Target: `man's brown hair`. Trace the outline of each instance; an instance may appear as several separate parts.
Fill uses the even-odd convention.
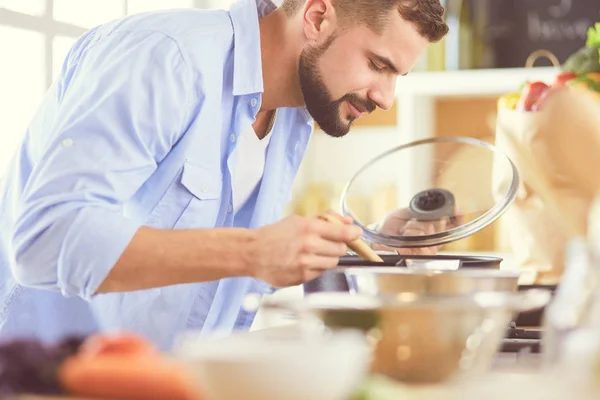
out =
[[[401,17],[405,20],[413,23],[419,34],[432,43],[440,41],[448,32],[448,27],[444,20],[444,9],[439,0],[331,0],[343,27],[353,23],[364,24],[375,32],[380,33],[389,19],[391,8],[396,7]],[[293,16],[303,7],[305,0],[284,0],[281,7],[289,18]]]

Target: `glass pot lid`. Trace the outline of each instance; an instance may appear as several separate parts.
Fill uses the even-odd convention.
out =
[[[342,213],[353,218],[356,224],[362,228],[364,240],[393,248],[411,248],[435,246],[465,238],[483,229],[499,218],[516,197],[519,183],[518,172],[513,162],[493,145],[477,139],[462,137],[438,137],[405,144],[392,149],[374,158],[361,167],[345,186],[341,198]]]

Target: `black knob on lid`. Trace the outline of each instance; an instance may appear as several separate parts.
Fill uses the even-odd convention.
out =
[[[450,191],[443,189],[436,188],[423,191],[414,196],[410,203],[410,210],[414,218],[420,220],[438,220],[447,217],[454,218],[455,206],[455,200],[454,196]]]

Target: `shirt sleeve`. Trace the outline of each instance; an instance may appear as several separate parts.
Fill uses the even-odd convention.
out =
[[[16,211],[16,222],[12,234],[13,272],[18,282],[26,286],[62,292],[66,296],[79,296],[87,300],[93,296],[140,227],[140,223],[122,216],[122,207],[150,176],[186,129],[196,96],[192,91],[193,77],[176,43],[159,32],[115,32],[87,47],[71,60],[54,92],[50,91],[39,113],[46,113],[43,128],[30,129],[27,140],[28,154],[32,159],[33,169],[25,183],[21,200]]]

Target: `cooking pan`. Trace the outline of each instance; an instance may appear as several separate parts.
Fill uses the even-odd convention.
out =
[[[446,255],[426,256],[422,256],[416,255],[406,256],[386,254],[379,254],[384,262],[382,263],[365,261],[356,256],[345,256],[341,258],[337,268],[326,272],[319,277],[303,285],[304,293],[308,294],[322,292],[349,292],[350,289],[346,275],[344,271],[348,268],[391,267],[405,268],[409,266],[418,265],[422,266],[426,263],[437,266],[441,269],[472,268],[498,270],[503,259],[497,257],[485,256]]]

